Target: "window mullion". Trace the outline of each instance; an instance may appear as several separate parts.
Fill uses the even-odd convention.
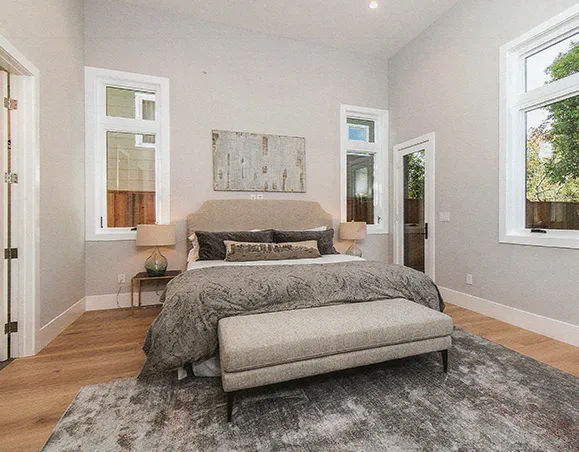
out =
[[[160,122],[158,121],[141,120],[125,118],[111,117],[100,118],[99,124],[109,130],[150,134],[158,134],[160,131]]]
[[[523,110],[528,110],[541,107],[573,96],[579,94],[579,73],[542,86],[530,91],[518,95],[513,97],[513,107]]]

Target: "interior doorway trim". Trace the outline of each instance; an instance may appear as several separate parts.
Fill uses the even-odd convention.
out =
[[[394,206],[394,263],[404,266],[404,202],[403,197],[404,193],[403,160],[404,155],[423,149],[425,150],[425,202],[424,211],[425,221],[428,225],[428,238],[425,242],[425,273],[435,281],[435,133],[432,132],[394,146],[393,148],[394,170],[393,186]]]
[[[20,222],[13,237],[19,249],[18,272],[16,284],[15,310],[17,314],[18,328],[12,355],[16,357],[32,355],[38,351],[36,342],[39,326],[39,301],[38,297],[39,275],[39,113],[39,70],[4,37],[0,34],[0,65],[11,74],[11,97],[18,99],[18,109],[12,118],[12,151],[15,167],[14,171],[19,172],[18,191],[18,203],[12,208]]]

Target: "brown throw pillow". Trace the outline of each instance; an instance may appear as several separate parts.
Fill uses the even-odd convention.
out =
[[[339,254],[333,246],[334,229],[329,229],[324,231],[291,231],[273,230],[273,242],[278,243],[307,241],[312,240],[316,240],[318,244],[318,249],[322,255],[333,254]]]
[[[224,260],[226,255],[224,240],[247,242],[269,243],[273,242],[273,229],[259,231],[241,231],[219,232],[195,231],[199,245],[199,260]]]
[[[295,259],[316,258],[321,256],[315,240],[299,242],[283,243],[254,243],[230,241],[224,241],[226,249],[226,261],[250,261]]]

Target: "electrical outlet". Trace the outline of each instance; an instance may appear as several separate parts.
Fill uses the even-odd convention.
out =
[[[118,283],[121,284],[125,283],[126,282],[126,278],[125,274],[118,274],[117,277]]]
[[[466,275],[466,284],[469,285],[473,285],[473,278],[472,274],[468,273]]]
[[[250,197],[251,200],[255,200],[256,199],[256,195],[255,194],[251,194]]]
[[[263,194],[257,194],[256,197],[258,200],[263,200],[264,198]]]
[[[442,222],[450,222],[450,212],[439,212],[439,221]]]

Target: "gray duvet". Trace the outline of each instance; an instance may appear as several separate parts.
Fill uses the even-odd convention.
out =
[[[232,316],[382,299],[405,298],[436,310],[442,310],[445,306],[434,282],[425,274],[406,267],[370,261],[355,261],[317,265],[241,266],[201,268],[185,272],[171,281],[165,290],[163,310],[149,328],[143,348],[146,354],[146,360],[139,376],[140,379],[155,379],[189,362],[195,362],[207,359],[215,353],[218,347],[217,324],[220,319]]]

